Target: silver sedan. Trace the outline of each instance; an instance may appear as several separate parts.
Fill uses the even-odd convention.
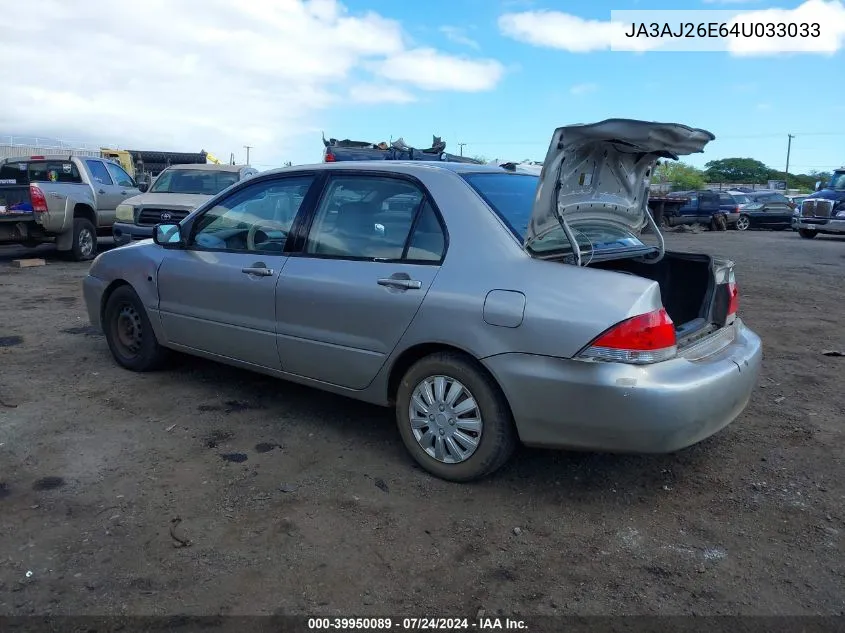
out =
[[[698,152],[714,137],[708,132],[680,125],[618,119],[556,129],[541,175],[483,165],[378,161],[320,164],[269,171],[228,188],[178,223],[157,225],[153,238],[98,255],[83,283],[91,323],[103,329],[115,362],[135,372],[159,367],[174,349],[396,409],[399,433],[412,457],[435,476],[465,482],[490,474],[506,462],[517,444],[619,452],[670,452],[692,445],[724,428],[745,409],[761,365],[761,340],[737,317],[738,295],[732,262],[707,255],[667,252],[645,204],[650,171],[657,159]],[[658,239],[656,247],[640,240],[640,233],[647,224]]]

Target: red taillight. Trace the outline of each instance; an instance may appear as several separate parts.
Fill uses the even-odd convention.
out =
[[[42,156],[31,156],[30,159],[35,160],[42,160],[46,157]]]
[[[738,206],[736,206],[733,211],[733,213],[739,213],[740,211],[740,207]]]
[[[45,213],[48,211],[46,198],[42,190],[36,184],[30,184],[30,199],[34,213]]]
[[[677,353],[675,325],[664,308],[663,308],[622,321],[605,332],[596,339],[583,351],[579,354],[580,358],[605,361],[639,364],[645,364],[663,361],[673,357]]]
[[[335,157],[330,151],[326,151],[324,157],[324,162],[336,162],[336,158]]]
[[[738,287],[734,280],[727,284],[729,296],[728,307],[728,316],[734,315],[738,312],[739,302],[739,292]]]

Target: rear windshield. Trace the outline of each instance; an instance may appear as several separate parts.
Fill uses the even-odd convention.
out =
[[[505,222],[520,240],[525,239],[532,212],[539,176],[526,174],[494,173],[463,174],[464,178],[470,185]],[[582,250],[595,251],[606,251],[642,247],[646,246],[638,239],[619,227],[597,223],[597,225],[572,227],[572,231]],[[557,227],[539,239],[535,240],[528,246],[528,250],[538,255],[565,255],[572,252],[572,246],[561,227]]]
[[[751,202],[750,198],[744,194],[729,194],[732,195],[737,204],[747,204]]]
[[[0,185],[9,185],[13,184],[26,185],[35,182],[82,183],[78,169],[71,161],[53,160],[46,160],[42,161],[22,161],[0,164]]]
[[[160,174],[150,189],[151,193],[169,193],[214,195],[239,181],[239,172],[189,169],[169,169]]]

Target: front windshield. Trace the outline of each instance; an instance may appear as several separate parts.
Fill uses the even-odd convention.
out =
[[[215,195],[224,189],[238,182],[239,176],[238,172],[210,170],[188,169],[168,169],[160,174],[150,189],[150,193],[170,193]]]
[[[832,189],[841,190],[845,189],[845,171],[837,171],[832,176],[830,184],[828,188]]]
[[[464,174],[464,178],[499,216],[504,220],[512,231],[519,239],[524,241],[530,221],[539,177],[534,175],[505,173],[484,173]],[[606,251],[642,247],[646,246],[640,240],[620,227],[596,221],[588,226],[572,226],[572,231],[582,250],[593,251]],[[538,255],[565,255],[572,252],[572,245],[559,225],[541,238],[532,241],[528,246],[528,250]]]

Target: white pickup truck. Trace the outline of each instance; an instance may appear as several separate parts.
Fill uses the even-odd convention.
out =
[[[43,243],[55,243],[59,251],[67,252],[75,261],[91,260],[97,253],[97,235],[110,236],[118,205],[141,192],[135,182],[120,165],[105,159],[84,156],[47,155],[0,159],[0,244],[22,244],[31,248]]]

